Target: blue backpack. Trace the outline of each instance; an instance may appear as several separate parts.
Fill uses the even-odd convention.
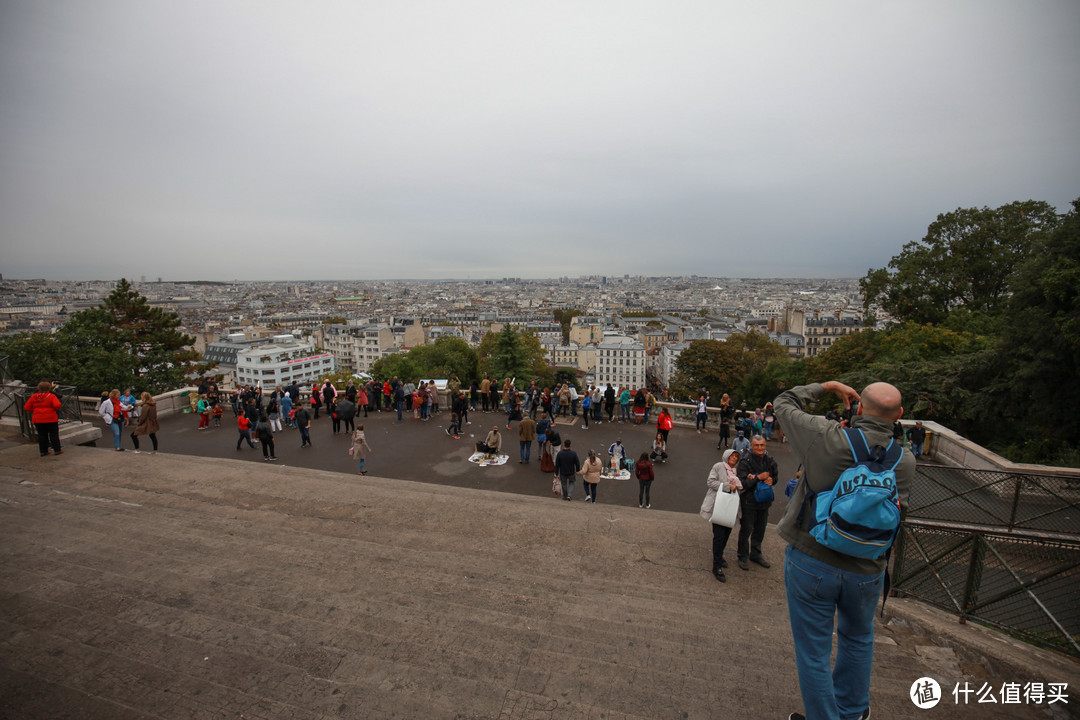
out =
[[[809,531],[816,541],[833,550],[850,556],[871,559],[881,557],[891,547],[901,520],[895,469],[903,456],[904,448],[893,439],[887,448],[878,447],[870,448],[862,431],[846,427],[845,432],[855,463],[843,472],[831,489],[817,493],[808,490],[803,509],[810,506],[812,523]]]

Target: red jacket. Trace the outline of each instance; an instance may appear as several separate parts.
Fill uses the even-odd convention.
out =
[[[250,422],[245,415],[241,415],[237,417],[238,429],[242,431],[250,429]]]
[[[32,412],[32,423],[54,423],[58,422],[58,415],[57,411],[61,408],[61,403],[55,394],[38,392],[31,396],[24,405],[24,410],[28,412]]]
[[[669,430],[673,429],[673,419],[668,413],[661,413],[658,418],[657,425],[660,430]]]

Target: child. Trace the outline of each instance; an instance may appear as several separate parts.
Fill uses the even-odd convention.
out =
[[[456,412],[451,413],[451,419],[449,427],[446,429],[446,433],[456,439],[460,439],[461,426],[460,415]]]
[[[222,423],[223,407],[219,404],[213,406],[212,412],[214,420],[215,427],[221,427]]]
[[[366,455],[371,450],[366,441],[363,424],[358,424],[352,435],[352,445],[348,452],[354,459],[358,461],[358,467],[357,474],[366,475],[365,465]]]

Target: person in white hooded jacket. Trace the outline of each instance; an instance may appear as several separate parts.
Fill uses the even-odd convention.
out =
[[[729,449],[724,452],[721,461],[712,466],[706,482],[708,489],[700,510],[701,516],[707,520],[711,519],[715,504],[717,492],[738,492],[743,488],[737,474],[737,468],[740,458],[739,452],[733,449]],[[732,528],[712,523],[713,539],[712,545],[713,561],[713,575],[719,582],[726,582],[726,577],[723,571],[727,564],[723,557],[724,551]]]

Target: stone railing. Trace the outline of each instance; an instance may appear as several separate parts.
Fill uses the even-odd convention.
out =
[[[159,417],[185,411],[191,409],[190,395],[197,393],[197,387],[185,387],[154,396],[157,407]],[[84,419],[92,419],[97,417],[97,409],[101,401],[101,397],[79,396],[78,400],[81,407]]]
[[[1070,478],[1080,481],[1080,468],[1054,467],[1013,462],[961,436],[950,429],[935,422],[923,421],[923,427],[928,431],[924,447],[924,454],[931,457],[940,464],[977,470],[1003,471],[1024,474],[1051,475]],[[914,426],[915,420],[902,420],[905,430]]]

